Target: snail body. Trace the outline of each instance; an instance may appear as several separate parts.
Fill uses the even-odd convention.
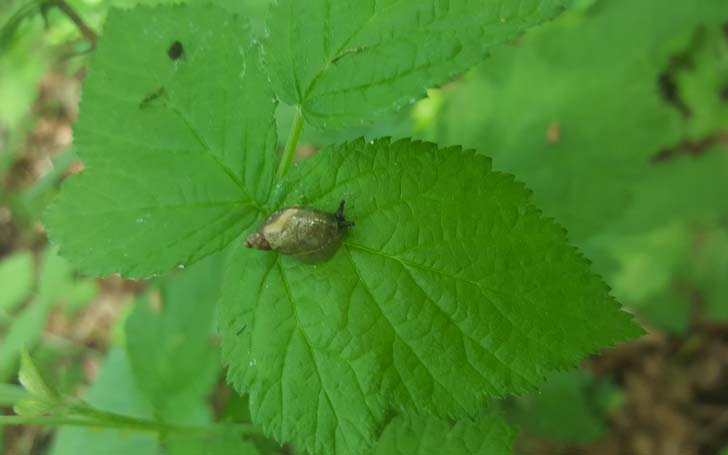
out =
[[[344,201],[341,201],[338,209],[334,214],[311,207],[301,206],[293,206],[284,208],[273,213],[261,224],[257,230],[249,235],[245,242],[246,247],[261,250],[271,250],[279,253],[293,256],[306,262],[316,262],[330,258],[336,252],[348,228],[354,225],[353,222],[345,220],[343,215]]]

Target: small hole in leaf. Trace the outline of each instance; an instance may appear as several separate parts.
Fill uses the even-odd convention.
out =
[[[167,53],[170,59],[172,60],[176,60],[180,58],[182,56],[183,52],[183,47],[181,42],[177,40],[175,40],[169,47]]]

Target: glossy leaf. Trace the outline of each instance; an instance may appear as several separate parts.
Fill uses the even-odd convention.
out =
[[[321,128],[349,126],[369,121],[423,97],[427,88],[440,85],[484,59],[491,47],[509,40],[531,27],[556,16],[563,5],[562,0],[526,0],[515,2],[499,0],[452,0],[445,2],[434,0],[346,1],[314,0],[304,2],[293,0],[279,0],[272,10],[268,25],[269,37],[265,44],[265,57],[276,93],[285,103],[300,105],[308,122]]]
[[[532,205],[530,192],[509,175],[492,171],[489,159],[455,148],[439,150],[432,144],[403,141],[392,144],[385,140],[369,143],[359,141],[322,151],[292,172],[280,205],[302,204],[327,209],[346,198],[348,218],[356,222],[340,251],[327,263],[305,267],[294,259],[263,251],[234,250],[227,268],[220,305],[224,355],[231,381],[242,391],[249,392],[252,418],[279,441],[293,441],[315,454],[358,453],[373,440],[388,410],[393,408],[451,416],[473,416],[481,409],[482,399],[530,390],[541,382],[544,372],[573,366],[582,356],[641,333],[610,295],[602,281],[590,273],[587,261],[566,242],[565,232]]]
[[[478,416],[474,421],[466,420],[453,423],[431,417],[420,416],[404,417],[399,416],[395,418],[388,424],[376,445],[372,455],[421,455],[444,454],[473,455],[484,455],[507,454],[512,453],[512,447],[514,432],[501,417],[493,415]]]
[[[269,159],[275,145],[274,102],[259,64],[258,50],[241,19],[213,6],[177,6],[110,12],[99,47],[92,58],[80,108],[81,114],[74,130],[76,148],[87,169],[66,181],[60,196],[48,211],[46,221],[52,241],[61,246],[60,252],[84,272],[100,276],[120,271],[124,276],[145,277],[194,262],[223,248],[254,220],[260,204],[264,203],[272,184],[274,160]],[[169,58],[169,47],[177,41],[183,46],[180,58]]]

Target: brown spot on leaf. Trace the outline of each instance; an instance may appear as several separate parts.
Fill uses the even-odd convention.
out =
[[[547,128],[545,138],[547,142],[551,144],[555,144],[559,142],[561,137],[560,125],[558,121],[553,121],[549,123]]]

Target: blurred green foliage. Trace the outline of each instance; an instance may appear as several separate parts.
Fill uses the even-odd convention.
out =
[[[728,2],[714,0],[697,3],[680,1],[574,0],[569,13],[495,52],[491,59],[451,84],[430,91],[429,98],[371,127],[331,132],[305,130],[303,142],[313,146],[363,135],[368,137],[416,135],[439,143],[471,146],[494,158],[494,167],[515,174],[533,189],[539,206],[562,223],[613,288],[613,293],[650,325],[678,334],[688,329],[691,308],[698,303],[704,318],[728,320],[728,150],[723,134],[728,134],[728,40],[722,26],[728,22]],[[100,408],[133,416],[165,419],[177,423],[209,423],[213,418],[207,399],[220,374],[211,313],[216,266],[213,259],[178,277],[166,278],[151,285],[153,289],[137,299],[130,315],[115,328],[122,335],[105,358],[101,372],[85,398]],[[0,6],[0,89],[0,175],[11,167],[34,120],[31,109],[42,77],[53,66],[69,73],[84,65],[87,56],[68,57],[85,49],[77,28],[56,11],[50,13],[46,27],[37,2],[9,1]],[[12,381],[22,349],[37,346],[50,311],[60,308],[72,314],[94,299],[98,290],[95,281],[80,278],[48,248],[36,262],[31,251],[18,251],[0,261],[0,381]],[[580,371],[552,375],[540,393],[517,400],[510,414],[525,432],[567,443],[581,443],[600,438],[604,430],[604,414],[619,392]],[[160,442],[154,434],[63,428],[57,434],[50,453],[157,454],[161,443],[174,455],[220,444],[219,454],[255,452],[236,438],[230,441],[178,438]],[[27,228],[38,219],[61,174],[76,157],[71,150],[57,158],[53,172],[30,189],[0,196]],[[162,3],[149,0],[79,1],[70,2],[91,26],[100,31],[108,6]],[[251,17],[261,32],[268,0],[218,0],[223,6]],[[222,418],[248,422],[244,397],[228,400]],[[0,405],[16,403],[26,394],[16,386],[0,383]],[[278,112],[280,131],[288,131],[293,114],[282,107]],[[59,353],[42,346],[34,352],[50,364]],[[258,440],[262,453],[271,453],[276,445]],[[71,383],[83,380],[78,372]]]
[[[123,325],[125,346],[113,346],[104,363],[99,376],[85,399],[99,409],[134,417],[151,418],[167,423],[203,426],[213,421],[213,413],[208,399],[221,375],[221,366],[217,347],[214,342],[213,304],[218,287],[220,256],[214,256],[179,275],[161,279],[135,301],[133,310]],[[234,430],[211,432],[171,432],[165,435],[143,434],[127,434],[114,430],[63,428],[58,433],[50,453],[56,455],[87,453],[157,455],[162,447],[171,455],[207,453],[211,455],[252,454],[259,453],[253,445],[242,441],[240,434]]]
[[[703,267],[696,277],[695,261],[706,262],[706,249],[719,256],[716,246],[701,247],[701,233],[708,230],[716,243],[728,225],[728,200],[725,196],[728,177],[728,152],[724,136],[728,130],[726,91],[728,84],[726,69],[728,40],[722,27],[728,20],[728,3],[714,0],[699,3],[615,0],[590,2],[495,53],[491,59],[440,94],[446,99],[423,137],[444,144],[466,144],[494,157],[494,167],[514,174],[531,188],[540,207],[563,224],[612,287],[615,295],[645,318],[646,322],[674,330],[685,329],[689,293],[692,289],[705,299],[709,317],[723,317],[728,303],[715,288],[728,281],[718,264]],[[725,264],[727,256],[712,261]]]
[[[36,269],[32,254],[26,251],[16,253],[0,262],[0,284],[4,292],[0,308],[0,333],[3,341],[0,347],[0,381],[7,382],[16,374],[18,360],[23,349],[32,349],[41,338],[50,312],[58,306],[67,314],[72,315],[94,299],[98,291],[95,280],[78,278],[69,264],[58,256],[53,248],[47,248],[43,255],[40,266]]]
[[[585,444],[600,439],[606,430],[606,415],[609,409],[619,404],[621,395],[617,387],[604,380],[597,380],[585,371],[569,371],[551,374],[539,393],[516,399],[510,411],[511,421],[520,426],[523,432],[529,435],[547,438],[563,444]]]

